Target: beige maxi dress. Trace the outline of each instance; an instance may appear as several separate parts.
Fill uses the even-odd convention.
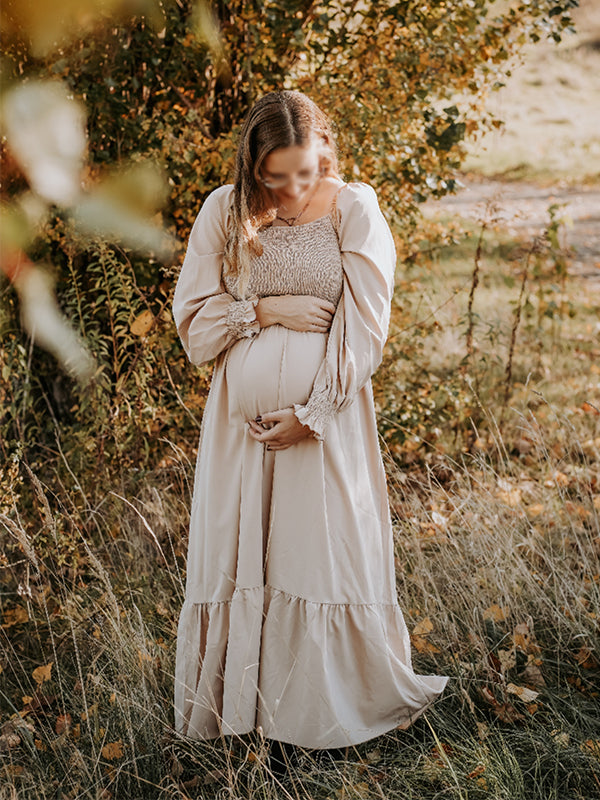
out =
[[[344,183],[328,216],[291,227],[272,226],[258,233],[265,252],[254,259],[248,299],[239,299],[234,283],[222,275],[226,220],[234,186],[225,185],[210,193],[196,219],[174,296],[173,315],[189,361],[198,365],[217,358],[202,423],[191,512],[186,593],[178,628],[175,682],[175,726],[183,735],[203,739],[261,729],[266,737],[314,749],[356,744],[413,721],[442,693],[448,677],[416,675],[412,668],[409,636],[396,595],[392,532],[370,380],[381,359],[387,333],[396,259],[392,235],[380,210],[374,189],[363,183]],[[329,334],[292,331],[277,324],[260,330],[254,310],[258,297],[281,294],[316,295],[338,304]],[[299,419],[312,428],[314,435],[283,451],[270,451],[249,436],[247,421],[259,414],[293,406]]]

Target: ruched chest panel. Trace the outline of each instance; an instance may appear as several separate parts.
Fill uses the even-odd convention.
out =
[[[271,226],[258,233],[263,249],[262,255],[252,257],[252,270],[247,295],[262,297],[287,294],[308,295],[319,297],[337,305],[342,292],[343,282],[343,270],[338,240],[330,214],[307,223],[291,227]],[[234,276],[224,275],[225,289],[236,296],[236,282]]]

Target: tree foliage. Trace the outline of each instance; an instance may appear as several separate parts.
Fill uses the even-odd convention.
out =
[[[237,133],[249,106],[261,93],[284,87],[305,91],[332,116],[337,127],[343,176],[373,183],[399,236],[400,253],[409,254],[412,226],[421,200],[453,191],[465,140],[498,123],[485,112],[485,94],[502,82],[512,55],[527,41],[549,35],[557,39],[572,26],[569,12],[577,0],[501,1],[473,0],[357,2],[353,0],[239,0],[207,2],[145,0],[137,17],[114,0],[120,14],[103,17],[95,0],[81,6],[93,10],[89,29],[60,25],[61,13],[73,8],[66,0],[58,4],[53,44],[15,3],[3,12],[8,31],[4,71],[16,83],[26,83],[39,78],[63,82],[88,108],[88,186],[115,169],[153,162],[160,165],[168,178],[168,198],[161,217],[181,243],[172,260],[176,264],[202,201],[212,188],[230,179]],[[148,436],[150,428],[139,427],[140,408],[152,419],[155,432],[177,419],[196,425],[197,417],[181,408],[203,406],[185,375],[186,365],[167,311],[178,268],[114,245],[98,247],[76,237],[60,209],[55,210],[24,246],[30,257],[52,263],[61,304],[91,346],[99,364],[93,403],[84,403],[66,380],[57,377],[53,362],[36,349],[31,356],[18,328],[16,297],[5,289],[2,397],[6,411],[0,423],[6,442],[22,439],[23,430],[15,420],[28,418],[29,440],[46,440],[57,425],[99,430],[122,454],[131,437],[116,439],[115,409],[129,421],[131,436]],[[5,190],[6,202],[23,189],[22,175],[12,166]],[[109,287],[120,282],[133,287],[133,294],[121,293],[109,309]],[[132,203],[144,204],[144,182],[133,191]],[[139,320],[143,312],[151,322],[146,332]],[[164,358],[155,359],[159,346]]]

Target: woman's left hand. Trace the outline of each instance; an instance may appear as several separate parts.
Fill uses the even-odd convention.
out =
[[[300,422],[297,418],[292,408],[286,408],[263,414],[254,420],[249,421],[249,435],[257,441],[265,444],[268,450],[283,450],[312,435],[311,429]],[[264,426],[269,426],[266,431]]]

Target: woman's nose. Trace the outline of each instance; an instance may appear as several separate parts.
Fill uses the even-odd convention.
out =
[[[302,193],[303,187],[298,183],[296,178],[292,178],[286,188],[287,193],[291,196],[296,198]]]

